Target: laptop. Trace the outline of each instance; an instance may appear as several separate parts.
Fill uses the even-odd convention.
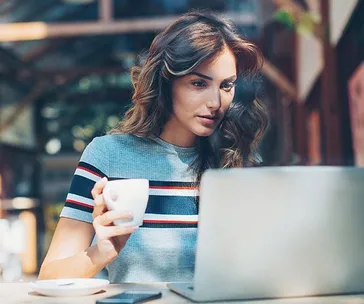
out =
[[[195,302],[202,302],[232,300],[244,300],[325,295],[364,293],[364,168],[344,167],[326,167],[272,167],[233,169],[216,169],[206,171],[201,180],[199,223],[194,277],[193,282],[167,284],[171,290]]]

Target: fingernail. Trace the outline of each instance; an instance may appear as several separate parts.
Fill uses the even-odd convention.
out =
[[[105,177],[103,177],[102,180],[103,182],[107,182],[107,178]]]

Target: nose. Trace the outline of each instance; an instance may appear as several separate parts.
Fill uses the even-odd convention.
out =
[[[216,111],[220,109],[221,105],[221,97],[220,90],[213,90],[210,95],[207,103],[207,107],[212,111]]]

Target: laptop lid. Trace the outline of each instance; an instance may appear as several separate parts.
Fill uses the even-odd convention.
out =
[[[194,282],[194,292],[199,300],[225,300],[285,297],[364,292],[364,169],[335,167],[268,167],[220,170],[209,170],[204,174],[201,182],[198,238]]]

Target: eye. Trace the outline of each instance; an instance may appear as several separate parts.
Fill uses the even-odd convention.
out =
[[[222,89],[227,92],[230,92],[235,86],[236,85],[235,82],[231,81],[227,82],[225,82],[221,84],[221,89]]]
[[[206,86],[206,82],[202,80],[194,80],[196,81],[192,81],[192,85],[199,88],[202,88]]]

